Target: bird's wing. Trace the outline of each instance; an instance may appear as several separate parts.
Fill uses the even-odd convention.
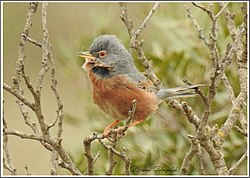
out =
[[[129,73],[127,74],[130,79],[140,88],[149,92],[155,92],[156,90],[156,88],[151,81],[140,72],[134,71],[133,73]]]

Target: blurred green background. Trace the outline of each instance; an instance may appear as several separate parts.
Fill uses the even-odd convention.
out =
[[[124,24],[120,19],[120,7],[118,3],[89,3],[75,2],[62,3],[50,2],[48,8],[48,22],[49,38],[53,48],[53,53],[57,69],[58,89],[64,105],[65,120],[63,134],[63,145],[70,154],[75,162],[84,173],[86,169],[86,160],[83,154],[83,138],[90,135],[95,131],[102,132],[105,127],[114,120],[101,112],[98,107],[93,104],[90,85],[85,72],[81,67],[85,60],[77,58],[75,54],[82,49],[87,51],[93,39],[102,34],[114,34],[123,41],[124,45],[128,48],[129,37]],[[211,63],[208,49],[199,38],[195,28],[188,17],[183,3],[162,3],[140,36],[145,40],[143,48],[149,60],[153,60],[154,71],[166,87],[184,86],[183,79],[187,79],[196,84],[209,82],[209,75],[211,71]],[[157,113],[153,114],[151,118],[137,126],[128,130],[125,137],[118,144],[118,148],[126,147],[128,156],[132,161],[131,167],[149,168],[160,167],[174,171],[136,172],[131,170],[133,174],[178,174],[184,157],[190,146],[189,134],[195,134],[195,128],[185,117],[164,103],[160,107]],[[11,79],[15,74],[15,63],[18,57],[17,48],[24,25],[29,5],[28,3],[10,3],[4,2],[3,10],[3,81],[12,86]],[[9,147],[13,164],[17,169],[18,174],[26,174],[25,165],[33,175],[50,174],[50,153],[37,142],[30,140],[24,140],[11,136],[9,140]],[[25,125],[21,114],[13,96],[4,90],[3,94],[5,102],[4,106],[5,116],[9,128],[29,133],[33,132]],[[247,146],[247,140],[233,129],[224,145],[224,155],[228,168],[237,161],[245,151]],[[230,110],[231,106],[225,87],[221,84],[212,106],[212,114],[208,121],[210,126],[223,124]],[[26,60],[25,58],[26,71],[34,85],[37,81],[37,76],[41,66],[41,50],[28,42],[25,47]],[[48,123],[52,123],[56,116],[56,102],[50,86],[49,72],[45,79],[42,91],[42,101],[43,111]],[[130,18],[134,21],[135,28],[140,25],[152,7],[154,3],[127,3]],[[107,152],[99,143],[95,142],[93,146],[93,153],[100,151],[101,156],[95,164],[95,174],[104,174],[108,167]],[[219,30],[219,50],[223,55],[227,42],[231,41],[224,17],[219,20],[218,26]],[[41,3],[33,20],[33,24],[29,36],[41,42],[42,38],[41,19]],[[191,11],[204,31],[208,35],[210,28],[210,22],[208,16],[203,12],[195,8],[190,3]],[[236,59],[232,64],[226,71],[228,77],[236,95],[239,91]],[[202,101],[198,97],[179,99],[187,102],[200,117],[203,110]],[[229,3],[228,8],[236,13],[235,21],[236,25],[241,24],[242,16],[239,3]],[[207,154],[203,149],[206,174],[216,174]],[[201,173],[197,157],[195,157],[190,168],[189,174],[197,175]],[[124,174],[124,163],[117,158],[118,163],[114,170],[114,174]],[[243,161],[236,173],[245,175],[247,171],[247,161]],[[26,98],[33,99],[23,83],[22,83]],[[66,170],[59,169],[59,174],[70,174]],[[37,121],[35,116],[29,109],[32,120]],[[143,70],[135,57],[135,62],[139,69]],[[219,6],[215,3],[215,11],[219,10]],[[4,175],[8,173],[4,169]]]

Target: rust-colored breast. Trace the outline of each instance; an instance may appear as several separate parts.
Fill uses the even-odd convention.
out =
[[[157,96],[153,93],[147,91],[139,87],[135,82],[127,80],[126,76],[119,75],[112,77],[108,78],[100,78],[94,74],[91,70],[88,70],[88,74],[93,87],[93,95],[94,103],[98,105],[102,110],[117,120],[124,120],[128,118],[128,113],[132,107],[132,102],[135,98],[137,102],[136,112],[135,112],[133,120],[145,119],[153,112],[158,108],[158,101]]]

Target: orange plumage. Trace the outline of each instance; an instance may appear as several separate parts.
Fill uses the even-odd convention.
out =
[[[137,105],[136,110],[134,114],[133,120],[137,120],[146,119],[149,114],[157,110],[159,102],[155,94],[148,92],[143,89],[139,88],[134,82],[127,80],[125,76],[119,75],[115,76],[111,78],[105,78],[103,79],[98,77],[94,74],[92,70],[87,69],[88,75],[90,80],[92,84],[93,92],[93,97],[94,103],[98,105],[102,110],[111,116],[115,119],[119,120],[123,120],[127,119],[128,115],[128,111],[130,111],[132,107],[132,102],[134,99],[137,101]]]

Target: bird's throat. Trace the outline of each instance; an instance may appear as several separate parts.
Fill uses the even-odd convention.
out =
[[[93,67],[92,70],[93,73],[101,77],[108,77],[109,75],[110,69],[109,68],[96,66],[97,67]]]

